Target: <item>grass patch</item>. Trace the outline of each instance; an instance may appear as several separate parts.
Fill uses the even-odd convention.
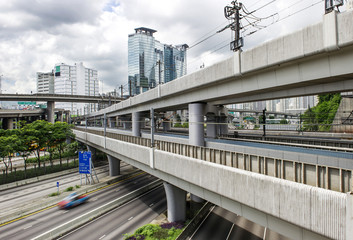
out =
[[[78,189],[82,186],[79,185],[76,185],[75,188]]]
[[[58,194],[58,192],[54,192],[54,193],[49,194],[49,197],[52,197],[60,195],[60,191]]]
[[[65,192],[73,191],[74,189],[75,188],[71,186],[67,188],[66,187]]]
[[[132,234],[125,234],[123,239],[126,240],[173,240],[177,238],[183,230],[184,226],[183,224],[176,222],[171,222],[173,223],[161,224],[163,225],[152,224],[148,224],[139,228]]]

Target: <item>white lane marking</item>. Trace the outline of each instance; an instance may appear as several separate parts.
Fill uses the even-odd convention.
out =
[[[151,207],[155,204],[153,203],[148,206]]]
[[[129,221],[133,219],[135,217],[131,217],[127,220]]]
[[[99,199],[96,197],[95,197],[91,199],[91,201],[95,201]]]
[[[62,212],[65,213],[69,212],[69,210],[65,210],[65,211]]]
[[[99,240],[103,239],[106,235],[104,235],[100,237]]]
[[[26,227],[25,226],[24,230],[28,229],[32,227],[32,225],[30,225]]]
[[[119,190],[121,189],[117,189],[117,190],[114,191],[116,192],[121,191]]]

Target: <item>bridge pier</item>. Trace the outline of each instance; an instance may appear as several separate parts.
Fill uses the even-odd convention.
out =
[[[118,159],[112,156],[108,155],[107,154],[109,165],[109,176],[116,176],[120,175],[120,165],[121,161]]]
[[[163,130],[164,132],[172,130],[171,129],[171,124],[170,120],[166,120],[168,121],[163,121],[162,126],[163,124]]]
[[[218,124],[219,131],[219,135],[227,135],[228,133],[228,116],[223,114],[219,117],[219,126]]]
[[[123,117],[120,117],[121,122],[123,127],[123,129],[127,130],[131,129],[132,125],[130,118],[126,116],[121,116]]]
[[[48,101],[47,104],[47,121],[53,123],[54,123],[54,114],[55,102],[53,101]]]
[[[204,110],[205,104],[203,103],[191,103],[188,105],[189,111],[189,143],[190,145],[199,146],[203,146],[205,145],[204,140]]]
[[[205,144],[204,137],[204,111],[206,104],[202,103],[193,103],[189,104],[189,144],[191,145],[198,146],[202,146],[202,148]],[[196,202],[203,202],[204,200],[195,195],[191,194],[191,199]]]
[[[166,182],[164,182],[164,186],[166,194],[167,202],[167,209],[168,221],[170,222],[181,221],[185,221],[186,219],[186,191],[185,191]]]
[[[215,138],[217,137],[217,133],[216,116],[213,114],[207,114],[207,119],[206,132],[206,136],[209,138]]]
[[[2,123],[3,121],[3,129],[5,129],[12,130],[13,128],[13,118],[3,118]]]
[[[138,137],[142,136],[141,135],[141,112],[133,112],[132,115],[132,135]]]

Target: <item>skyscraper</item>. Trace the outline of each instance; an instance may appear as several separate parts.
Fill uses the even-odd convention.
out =
[[[92,69],[84,67],[82,61],[81,63],[77,63],[73,66],[68,65],[63,63],[56,64],[54,68],[54,90],[55,94],[75,95],[98,96],[99,92],[98,78],[98,74],[97,70]],[[70,110],[72,114],[86,114],[93,111],[97,111],[97,104],[71,103],[62,103],[58,102],[55,107]]]
[[[156,40],[153,35],[156,31],[156,30],[140,27],[135,29],[135,34],[130,34],[128,40],[128,75],[129,91],[131,96],[139,94],[153,88],[158,84],[162,84],[173,80],[186,74],[186,49],[189,47],[185,44],[179,46],[175,46],[163,44]]]

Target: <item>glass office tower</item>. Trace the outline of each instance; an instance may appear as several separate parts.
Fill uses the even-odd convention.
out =
[[[188,47],[186,44],[178,46],[167,45],[163,44],[156,40],[153,35],[157,31],[149,28],[135,28],[135,34],[129,35],[128,42],[128,80],[130,97],[136,95],[155,87],[158,84],[163,84],[186,74],[186,50]]]

